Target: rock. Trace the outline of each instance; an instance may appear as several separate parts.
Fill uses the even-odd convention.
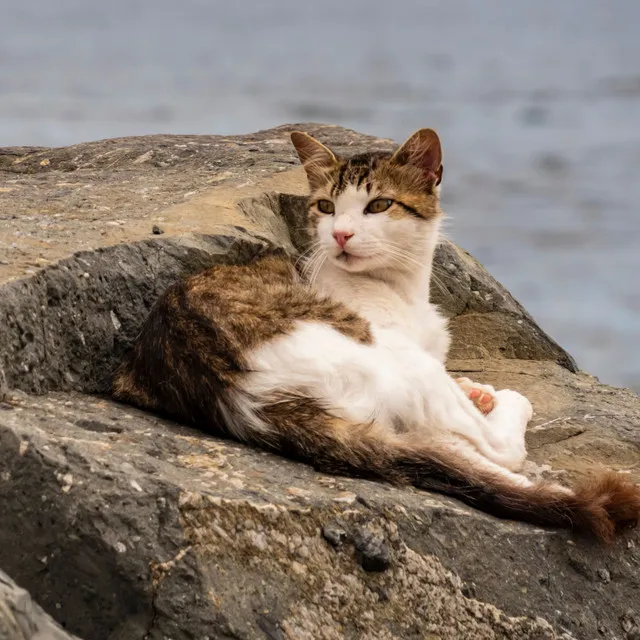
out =
[[[0,502],[0,564],[56,619],[82,638],[118,640],[212,638],[551,638],[619,636],[621,619],[636,606],[640,550],[637,532],[607,550],[560,532],[495,519],[439,496],[362,480],[322,476],[305,466],[200,433],[95,395],[107,391],[110,374],[160,292],[177,278],[219,262],[246,261],[276,245],[293,256],[304,243],[304,175],[287,140],[288,131],[302,127],[342,151],[391,148],[391,144],[336,127],[290,125],[245,136],[156,136],[96,142],[63,149],[1,149],[0,168],[13,187],[11,198],[0,199]],[[520,390],[531,398],[536,412],[529,433],[532,473],[578,475],[588,466],[605,465],[640,478],[640,398],[631,392],[607,387],[578,370],[572,358],[542,331],[514,298],[465,252],[446,242],[438,251],[433,293],[451,319],[454,337],[449,369],[479,381]],[[163,236],[148,234],[152,224],[162,225]]]
[[[5,640],[74,640],[75,636],[70,635],[65,631],[33,601],[27,592],[16,585],[7,574],[0,570],[0,639]]]
[[[322,535],[329,543],[335,547],[339,547],[346,541],[349,539],[349,534],[344,528],[342,524],[335,521],[331,521],[322,527]]]
[[[637,629],[635,622],[636,622],[634,610],[630,609],[620,618],[620,625],[623,631],[628,634]]]
[[[389,544],[387,542],[385,533],[381,530],[376,530],[369,526],[360,528],[354,538],[354,544],[356,552],[356,558],[361,567],[366,571],[375,572],[381,572],[387,570],[392,564],[392,556]]]

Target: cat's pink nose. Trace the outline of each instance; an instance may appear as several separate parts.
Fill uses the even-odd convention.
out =
[[[336,242],[340,248],[344,249],[345,246],[350,238],[352,238],[354,234],[352,233],[341,231],[334,231],[333,236]]]

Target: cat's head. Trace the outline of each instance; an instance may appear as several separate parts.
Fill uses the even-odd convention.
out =
[[[315,248],[323,253],[336,265],[347,271],[361,272],[379,269],[414,270],[425,259],[429,259],[439,233],[439,221],[442,215],[439,205],[439,187],[442,177],[442,153],[438,135],[432,129],[421,129],[414,134],[394,153],[373,152],[346,158],[339,158],[328,148],[307,134],[300,132],[291,133],[291,138],[308,177],[310,189],[309,206],[309,225]]]

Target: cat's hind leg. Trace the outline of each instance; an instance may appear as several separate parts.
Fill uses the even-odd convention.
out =
[[[509,459],[505,465],[510,470],[518,472],[522,467],[527,456],[525,438],[526,427],[532,416],[533,410],[531,403],[525,396],[515,391],[508,389],[495,392],[495,401],[493,410],[485,418],[491,425],[493,432],[503,443],[505,450],[509,452]]]
[[[497,391],[490,385],[484,385],[473,381],[466,377],[456,378],[456,382],[492,426],[493,432],[504,444],[506,449],[512,453],[511,459],[506,466],[512,470],[518,470],[522,468],[526,455],[525,435],[526,427],[532,416],[532,406],[528,399],[519,393],[508,389]]]

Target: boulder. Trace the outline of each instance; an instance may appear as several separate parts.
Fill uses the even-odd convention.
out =
[[[79,637],[98,640],[252,638],[634,638],[639,634],[640,538],[635,531],[608,549],[560,532],[495,519],[438,495],[356,479],[325,476],[301,464],[212,437],[117,403],[105,396],[113,368],[129,346],[156,297],[174,280],[218,262],[242,262],[278,245],[294,258],[304,245],[304,175],[287,140],[289,131],[303,128],[341,152],[391,148],[394,144],[336,127],[299,124],[241,136],[153,136],[102,141],[58,149],[17,148],[0,150],[0,287],[0,563],[50,614]],[[640,398],[631,392],[605,386],[578,369],[575,362],[470,255],[447,241],[438,250],[432,295],[450,317],[454,338],[449,365],[451,372],[527,394],[536,411],[528,432],[531,475],[573,477],[603,465],[640,480]]]

